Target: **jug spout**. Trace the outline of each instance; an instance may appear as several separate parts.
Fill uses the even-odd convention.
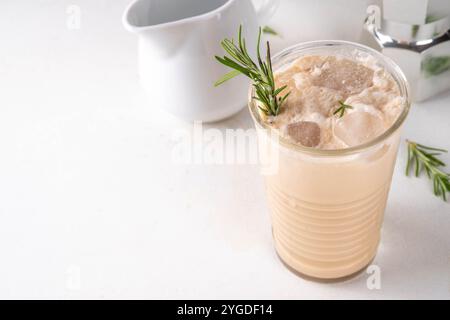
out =
[[[177,12],[173,13],[173,8],[168,8],[162,10],[163,3],[174,3],[173,1],[167,0],[135,0],[127,8],[123,16],[123,23],[125,28],[130,32],[138,34],[141,46],[145,46],[153,52],[153,54],[158,54],[164,56],[169,56],[175,54],[188,39],[193,27],[197,24],[189,19],[178,20],[174,20]]]
[[[166,27],[175,24],[181,24],[190,23],[196,20],[206,19],[212,15],[220,15],[221,12],[232,5],[236,0],[174,0],[134,0],[127,8],[123,17],[125,27],[129,30],[134,32],[144,27]]]
[[[136,0],[129,4],[123,15],[122,19],[124,27],[129,31],[135,33],[139,33],[147,29],[152,26],[151,22],[149,18],[149,13],[152,8],[152,1]]]

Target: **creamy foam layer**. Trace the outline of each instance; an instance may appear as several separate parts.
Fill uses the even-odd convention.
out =
[[[286,92],[292,92],[278,115],[274,117],[267,117],[263,120],[272,127],[278,130],[281,136],[304,146],[327,150],[343,149],[360,145],[374,139],[390,128],[402,112],[404,105],[398,86],[390,74],[371,57],[361,55],[355,51],[354,58],[335,56],[325,56],[315,55],[301,57],[291,64],[282,68],[275,73],[276,87],[287,86]],[[341,107],[340,102],[353,107],[345,109],[345,114],[341,118],[333,113]]]

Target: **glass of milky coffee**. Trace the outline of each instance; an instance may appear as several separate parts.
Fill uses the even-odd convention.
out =
[[[288,86],[283,93],[291,92],[277,116],[266,116],[259,107],[252,87],[249,96],[249,107],[259,133],[259,143],[264,146],[266,160],[276,163],[276,168],[265,176],[276,251],[284,264],[299,275],[316,280],[331,281],[346,279],[365,269],[374,260],[380,240],[380,233],[400,140],[400,131],[409,111],[410,97],[406,78],[398,66],[381,54],[367,47],[343,41],[320,41],[301,44],[290,48],[273,57],[273,64],[276,87]]]

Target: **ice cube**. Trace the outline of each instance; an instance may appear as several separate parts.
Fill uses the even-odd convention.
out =
[[[321,137],[321,130],[318,124],[314,122],[306,121],[302,121],[294,123],[287,125],[287,132],[290,137],[295,141],[307,147],[316,147],[320,143]]]
[[[310,80],[308,75],[304,73],[297,73],[293,75],[293,78],[295,82],[296,88],[301,90],[302,88],[306,86],[310,86]]]
[[[336,106],[336,102],[341,100],[345,100],[344,96],[338,91],[331,89],[322,87],[314,86],[304,87],[299,93],[299,98],[301,99],[301,103],[306,113],[311,113],[318,112],[327,117],[331,115]]]
[[[334,128],[334,135],[350,147],[361,145],[374,139],[384,132],[385,129],[383,120],[379,117],[371,113],[364,111],[354,111],[344,115],[344,116],[336,121]]]
[[[340,91],[348,95],[351,95],[359,93],[365,89],[371,87],[373,84],[374,71],[370,68],[366,67],[359,63],[346,59],[338,59],[334,58],[329,60],[318,75],[313,78],[313,84],[316,86],[324,87]]]
[[[298,71],[303,72],[308,71],[306,72],[310,72],[316,69],[321,67],[325,64],[328,59],[324,59],[323,57],[319,56],[306,56],[301,58],[296,62],[295,67]]]

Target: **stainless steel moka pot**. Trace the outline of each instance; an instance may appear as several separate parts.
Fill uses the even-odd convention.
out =
[[[442,11],[440,18],[428,14],[422,24],[417,24],[412,14],[408,16],[413,24],[402,21],[395,20],[395,13],[390,12],[387,20],[386,7],[388,0],[384,0],[384,16],[380,7],[373,5],[368,7],[365,29],[368,33],[365,41],[371,46],[381,51],[387,56],[393,59],[402,69],[407,77],[410,84],[414,101],[422,101],[435,96],[443,91],[450,90],[450,15]],[[405,12],[401,12],[402,8],[398,4],[402,1],[396,0],[398,14],[405,16]],[[403,7],[403,11],[408,10]]]

